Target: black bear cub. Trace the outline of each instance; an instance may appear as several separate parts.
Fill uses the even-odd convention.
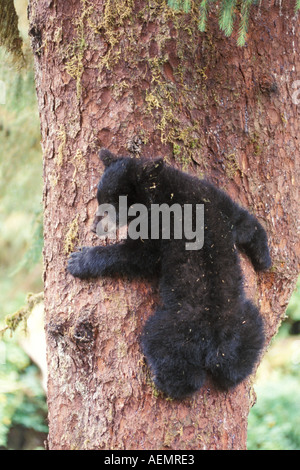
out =
[[[171,206],[175,204],[183,210],[189,205],[193,207],[194,217],[196,204],[204,207],[203,241],[199,249],[187,249],[188,238],[183,234],[181,238],[174,236],[172,229],[169,237],[164,237],[161,228],[158,237],[128,237],[120,242],[105,246],[85,247],[69,256],[68,269],[71,274],[82,279],[101,276],[149,277],[158,275],[161,301],[154,315],[149,318],[145,325],[141,340],[142,349],[153,375],[153,380],[158,388],[173,399],[182,399],[197,391],[203,384],[208,373],[218,388],[226,390],[237,385],[251,373],[264,345],[264,324],[258,308],[245,297],[237,248],[243,250],[250,258],[256,271],[268,269],[271,265],[266,233],[256,218],[231,200],[227,195],[208,182],[189,175],[166,165],[162,159],[150,160],[140,160],[128,157],[117,157],[104,148],[99,155],[105,166],[105,171],[98,185],[97,197],[99,205],[105,203],[112,204],[118,212],[119,196],[127,196],[128,206],[139,203],[147,208],[150,227],[153,208],[163,204]],[[195,219],[192,226],[195,233]]]

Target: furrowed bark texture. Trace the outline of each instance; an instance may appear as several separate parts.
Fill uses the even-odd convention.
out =
[[[297,231],[299,166],[298,147],[299,106],[293,102],[293,82],[300,78],[300,66],[296,51],[300,49],[298,21],[294,16],[293,5],[263,9],[253,8],[247,45],[241,49],[236,46],[236,37],[226,39],[218,29],[216,17],[212,14],[205,34],[198,32],[196,11],[188,15],[170,10],[165,1],[123,0],[72,0],[65,2],[50,0],[29,0],[30,31],[35,59],[37,93],[40,113],[44,159],[44,211],[45,237],[44,260],[46,323],[48,357],[49,449],[244,449],[246,445],[247,414],[255,399],[250,379],[229,393],[216,392],[209,380],[196,396],[181,402],[167,400],[155,390],[139,347],[139,335],[145,320],[159,300],[156,285],[108,280],[79,281],[66,272],[67,256],[75,247],[100,243],[90,233],[90,225],[97,206],[95,186],[103,170],[97,156],[100,147],[105,146],[118,153],[150,157],[162,155],[168,163],[201,177],[205,175],[256,215],[267,230],[274,266],[268,273],[256,275],[247,260],[242,258],[249,295],[260,305],[266,324],[268,341],[276,332],[299,273],[299,235]]]

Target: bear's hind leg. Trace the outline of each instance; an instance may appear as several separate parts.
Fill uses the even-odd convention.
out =
[[[219,343],[209,350],[206,357],[205,365],[217,386],[223,390],[227,390],[237,385],[249,376],[253,371],[254,367],[258,360],[265,341],[263,323],[260,313],[256,306],[247,300],[242,306],[241,314],[235,319],[235,323],[225,331],[221,338],[219,336]]]
[[[176,324],[176,313],[170,311],[162,310],[156,312],[146,323],[142,337],[142,348],[149,366],[152,372],[154,382],[158,389],[165,393],[170,397],[174,399],[182,399],[190,395],[200,389],[205,380],[206,374],[203,366],[204,354],[201,354],[199,344],[194,341],[190,334],[190,330],[187,323],[180,321]]]

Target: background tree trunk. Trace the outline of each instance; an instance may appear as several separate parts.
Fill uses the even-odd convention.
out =
[[[246,443],[247,415],[255,399],[250,379],[229,393],[218,393],[209,382],[192,398],[179,402],[167,400],[154,389],[139,347],[138,338],[145,320],[153,311],[158,300],[157,289],[155,285],[108,280],[79,281],[66,273],[67,256],[76,246],[99,243],[90,232],[90,225],[97,206],[95,188],[102,171],[97,155],[99,148],[105,146],[116,152],[151,157],[162,154],[167,162],[201,177],[205,175],[257,216],[268,232],[274,266],[268,273],[256,275],[247,260],[242,258],[249,294],[260,306],[266,321],[268,340],[275,334],[296,281],[299,270],[299,231],[297,234],[299,165],[298,150],[298,125],[299,109],[292,99],[292,84],[300,75],[300,67],[296,51],[300,49],[298,24],[293,15],[294,2],[285,2],[281,9],[275,5],[269,10],[253,8],[248,42],[244,48],[237,48],[235,37],[227,39],[220,33],[214,15],[209,20],[206,34],[198,33],[196,12],[185,14],[171,11],[163,0],[74,0],[66,2],[51,0],[29,0],[30,31],[35,58],[36,82],[41,123],[44,164],[44,224],[45,230],[44,267],[48,361],[49,449],[245,449]]]

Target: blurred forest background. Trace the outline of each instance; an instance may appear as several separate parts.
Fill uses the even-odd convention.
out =
[[[21,70],[17,70],[10,56],[0,47],[0,99],[0,123],[0,306],[0,327],[3,331],[0,340],[0,450],[43,449],[47,433],[47,409],[45,393],[45,347],[43,329],[43,304],[28,299],[33,311],[26,322],[28,310],[23,308],[26,304],[28,293],[38,294],[43,291],[42,272],[43,222],[42,215],[42,157],[38,114],[34,80],[33,63],[27,31],[27,0],[15,0],[19,21],[19,28],[24,41],[23,50],[27,65]],[[300,408],[299,403],[300,369],[300,281],[286,312],[286,318],[259,368],[254,388],[258,400],[249,415],[248,450],[283,450],[300,449]],[[22,320],[14,333],[7,325],[13,328]]]

